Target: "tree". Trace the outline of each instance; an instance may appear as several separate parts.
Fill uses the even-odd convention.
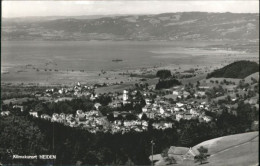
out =
[[[181,145],[188,146],[190,146],[192,142],[192,138],[191,133],[190,134],[188,129],[184,129],[184,130],[181,136],[180,137],[180,141]]]
[[[170,88],[174,86],[181,85],[181,82],[175,79],[171,79],[167,80],[159,80],[159,81],[156,85],[155,89],[157,89],[157,90]]]
[[[199,155],[196,155],[194,159],[195,159],[195,162],[200,162],[200,164],[206,163],[205,162],[205,160],[206,162],[209,155],[206,153],[208,153],[208,149],[203,147],[202,145],[201,147],[197,149],[199,151]]]
[[[148,118],[146,114],[143,114],[141,118],[141,120],[148,120]]]
[[[167,162],[169,164],[176,164],[176,159],[175,161],[174,157],[168,155],[169,148],[167,148],[163,150],[161,154],[161,155],[164,159],[166,163]]]
[[[131,159],[129,157],[127,161],[125,164],[125,166],[134,166],[135,165]]]
[[[197,89],[200,85],[200,82],[198,80],[196,85]]]
[[[156,77],[159,77],[161,79],[165,79],[171,77],[171,71],[167,70],[159,70],[158,72],[157,70]]]

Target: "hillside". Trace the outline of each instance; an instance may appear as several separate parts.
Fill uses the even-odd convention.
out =
[[[251,133],[246,133],[227,136],[214,139],[203,142],[193,147],[193,149],[196,149],[201,146],[207,147],[211,155],[209,159],[209,163],[203,165],[227,165],[232,166],[239,165],[243,166],[256,165],[258,162],[258,150],[259,132],[249,132]]]
[[[9,19],[5,18],[2,23],[2,34],[4,40],[254,40],[258,41],[259,31],[259,14],[246,14],[224,13],[189,12],[183,13],[168,13],[153,15],[138,15],[116,16],[94,16],[92,17],[82,16],[67,18],[69,17],[27,18],[21,18]]]
[[[237,61],[230,64],[222,68],[218,69],[207,75],[207,79],[210,78],[214,77],[215,78],[238,78],[242,79],[254,73],[259,71],[259,64],[258,64],[255,62],[247,61],[243,60],[241,61]]]
[[[259,72],[255,72],[257,73],[254,73],[246,77],[245,80],[246,83],[251,83],[253,78],[254,79],[258,81],[259,81]]]
[[[256,132],[252,132],[240,134],[231,135],[217,138],[205,141],[193,147],[192,148],[192,152],[196,155],[200,153],[196,150],[202,146],[207,148],[210,155],[208,159],[208,163],[202,165],[209,166],[221,166],[225,165],[232,166],[245,166],[254,165],[258,164],[258,149],[259,135],[259,131]],[[177,160],[177,163],[170,166],[187,166],[187,165],[191,166],[200,165],[199,163],[195,163],[193,159],[179,159],[175,155],[175,160]],[[156,161],[154,165],[167,165],[168,162],[164,160],[161,154],[157,154],[152,157]],[[187,152],[189,148],[183,147],[174,147],[179,150],[181,149],[184,150],[183,155]],[[149,158],[151,161],[151,156]]]

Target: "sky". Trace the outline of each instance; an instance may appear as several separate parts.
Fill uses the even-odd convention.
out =
[[[135,0],[120,0],[122,1],[114,0],[104,1],[100,0],[84,1],[30,1],[18,1],[2,0],[2,17],[7,18],[16,17],[39,16],[69,16],[92,15],[113,15],[136,14],[153,14],[175,12],[188,12],[192,11],[211,12],[221,12],[244,13],[259,13],[259,0],[181,0],[183,1],[175,0],[143,0],[139,1]]]

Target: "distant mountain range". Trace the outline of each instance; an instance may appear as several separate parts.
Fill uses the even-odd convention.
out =
[[[15,18],[9,19],[5,17],[2,21],[2,39],[5,40],[242,40],[259,41],[259,14],[216,13],[196,12],[186,12],[184,13],[169,13],[153,15],[141,15],[97,16],[62,17],[58,16],[54,17],[39,17]]]

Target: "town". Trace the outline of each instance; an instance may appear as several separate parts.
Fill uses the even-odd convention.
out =
[[[141,82],[130,89],[126,89],[120,92],[100,94],[94,93],[98,85],[84,85],[79,82],[75,83],[75,86],[71,87],[51,88],[36,92],[33,92],[36,104],[28,106],[29,101],[22,104],[9,102],[8,104],[2,101],[2,109],[1,116],[7,116],[11,114],[15,111],[19,111],[24,114],[27,114],[35,118],[39,118],[47,121],[60,123],[72,127],[78,127],[93,133],[99,132],[124,133],[132,131],[139,132],[147,130],[149,126],[155,129],[163,129],[172,128],[176,122],[183,120],[197,119],[201,122],[207,123],[216,120],[214,115],[221,114],[224,109],[235,116],[237,114],[236,109],[238,106],[238,102],[243,101],[249,104],[257,110],[259,110],[258,90],[260,81],[250,76],[250,78],[238,80],[226,79],[219,80],[209,79],[194,83],[182,84],[180,82],[169,88],[161,88],[160,90],[158,85],[149,85]],[[48,112],[44,109],[42,105],[48,103],[57,103],[55,104],[70,102],[78,99],[86,101],[90,106],[87,108],[82,108],[74,109],[70,107],[62,108],[65,111],[55,111],[55,108]],[[258,125],[258,120],[253,123]],[[159,79],[166,81],[170,78],[165,79]],[[158,70],[157,74],[163,72]]]

